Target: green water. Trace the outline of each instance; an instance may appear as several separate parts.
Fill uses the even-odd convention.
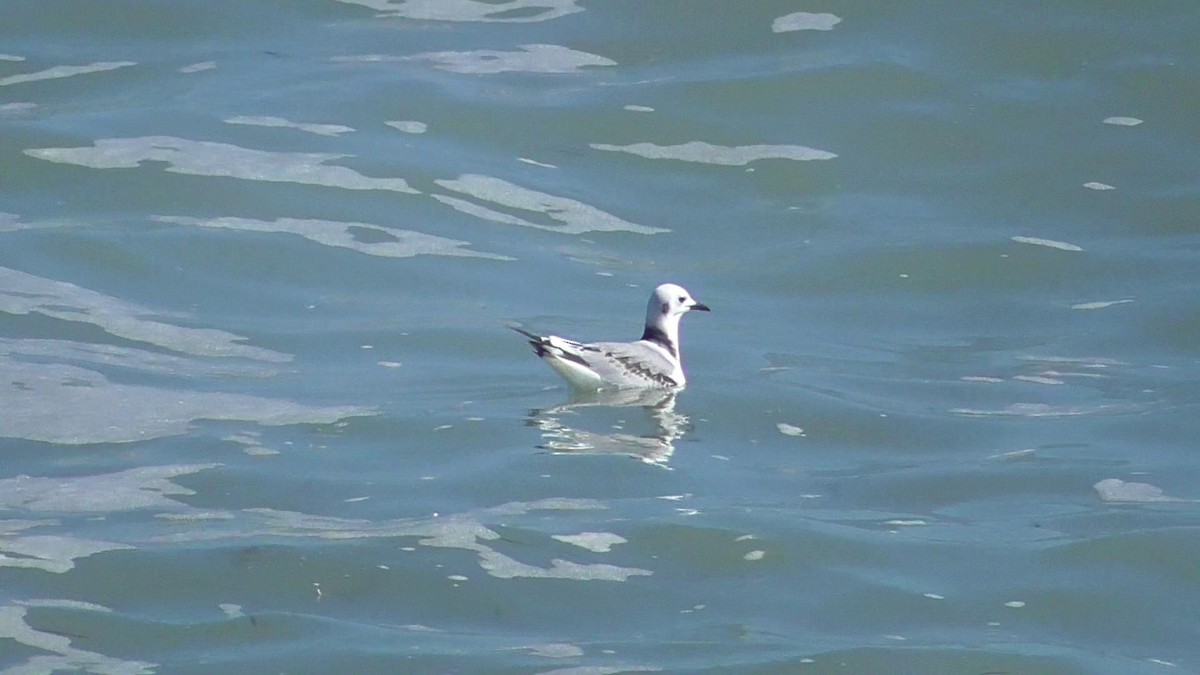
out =
[[[1196,175],[1200,17],[1191,3],[1014,5],[675,2],[320,1],[293,3],[4,3],[0,22],[0,672],[189,673],[336,672],[493,673],[742,672],[764,673],[1174,673],[1200,669],[1197,422],[1200,322]],[[666,280],[684,285],[714,312],[684,318],[683,351],[690,386],[668,404],[606,399],[581,405],[505,324],[589,340],[636,339],[649,290]]]

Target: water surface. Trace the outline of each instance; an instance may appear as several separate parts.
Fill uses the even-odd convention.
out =
[[[5,3],[0,12],[0,658],[0,673],[449,672],[1176,673],[1200,669],[1197,423],[1200,321],[1196,174],[1200,19],[1191,3],[1067,3],[1052,7],[685,2],[315,0],[296,3]],[[594,340],[635,339],[650,288],[678,282],[715,310],[683,321],[689,388],[672,399],[575,400],[505,324]]]

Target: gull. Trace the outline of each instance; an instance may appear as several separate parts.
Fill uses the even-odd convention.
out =
[[[669,283],[658,286],[650,297],[646,312],[645,326],[641,339],[634,342],[610,342],[582,343],[553,335],[541,336],[515,326],[508,326],[527,337],[536,354],[578,390],[598,390],[632,388],[682,389],[686,383],[679,352],[679,323],[682,315],[692,310],[710,311],[709,307],[694,300],[685,288]]]

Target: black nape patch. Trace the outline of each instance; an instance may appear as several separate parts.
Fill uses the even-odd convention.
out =
[[[641,340],[652,342],[658,344],[668,351],[673,356],[678,358],[678,354],[675,346],[671,341],[666,334],[657,328],[651,326],[647,326],[644,331]]]

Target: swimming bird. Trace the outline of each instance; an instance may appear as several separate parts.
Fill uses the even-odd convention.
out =
[[[684,288],[670,283],[657,286],[648,302],[644,331],[640,339],[634,342],[610,342],[582,343],[556,336],[540,336],[515,326],[509,327],[526,336],[535,353],[575,388],[581,390],[595,390],[619,388],[659,388],[672,390],[683,389],[686,381],[680,358],[679,339],[679,323],[682,315],[690,311],[710,311],[709,307],[694,300]]]

